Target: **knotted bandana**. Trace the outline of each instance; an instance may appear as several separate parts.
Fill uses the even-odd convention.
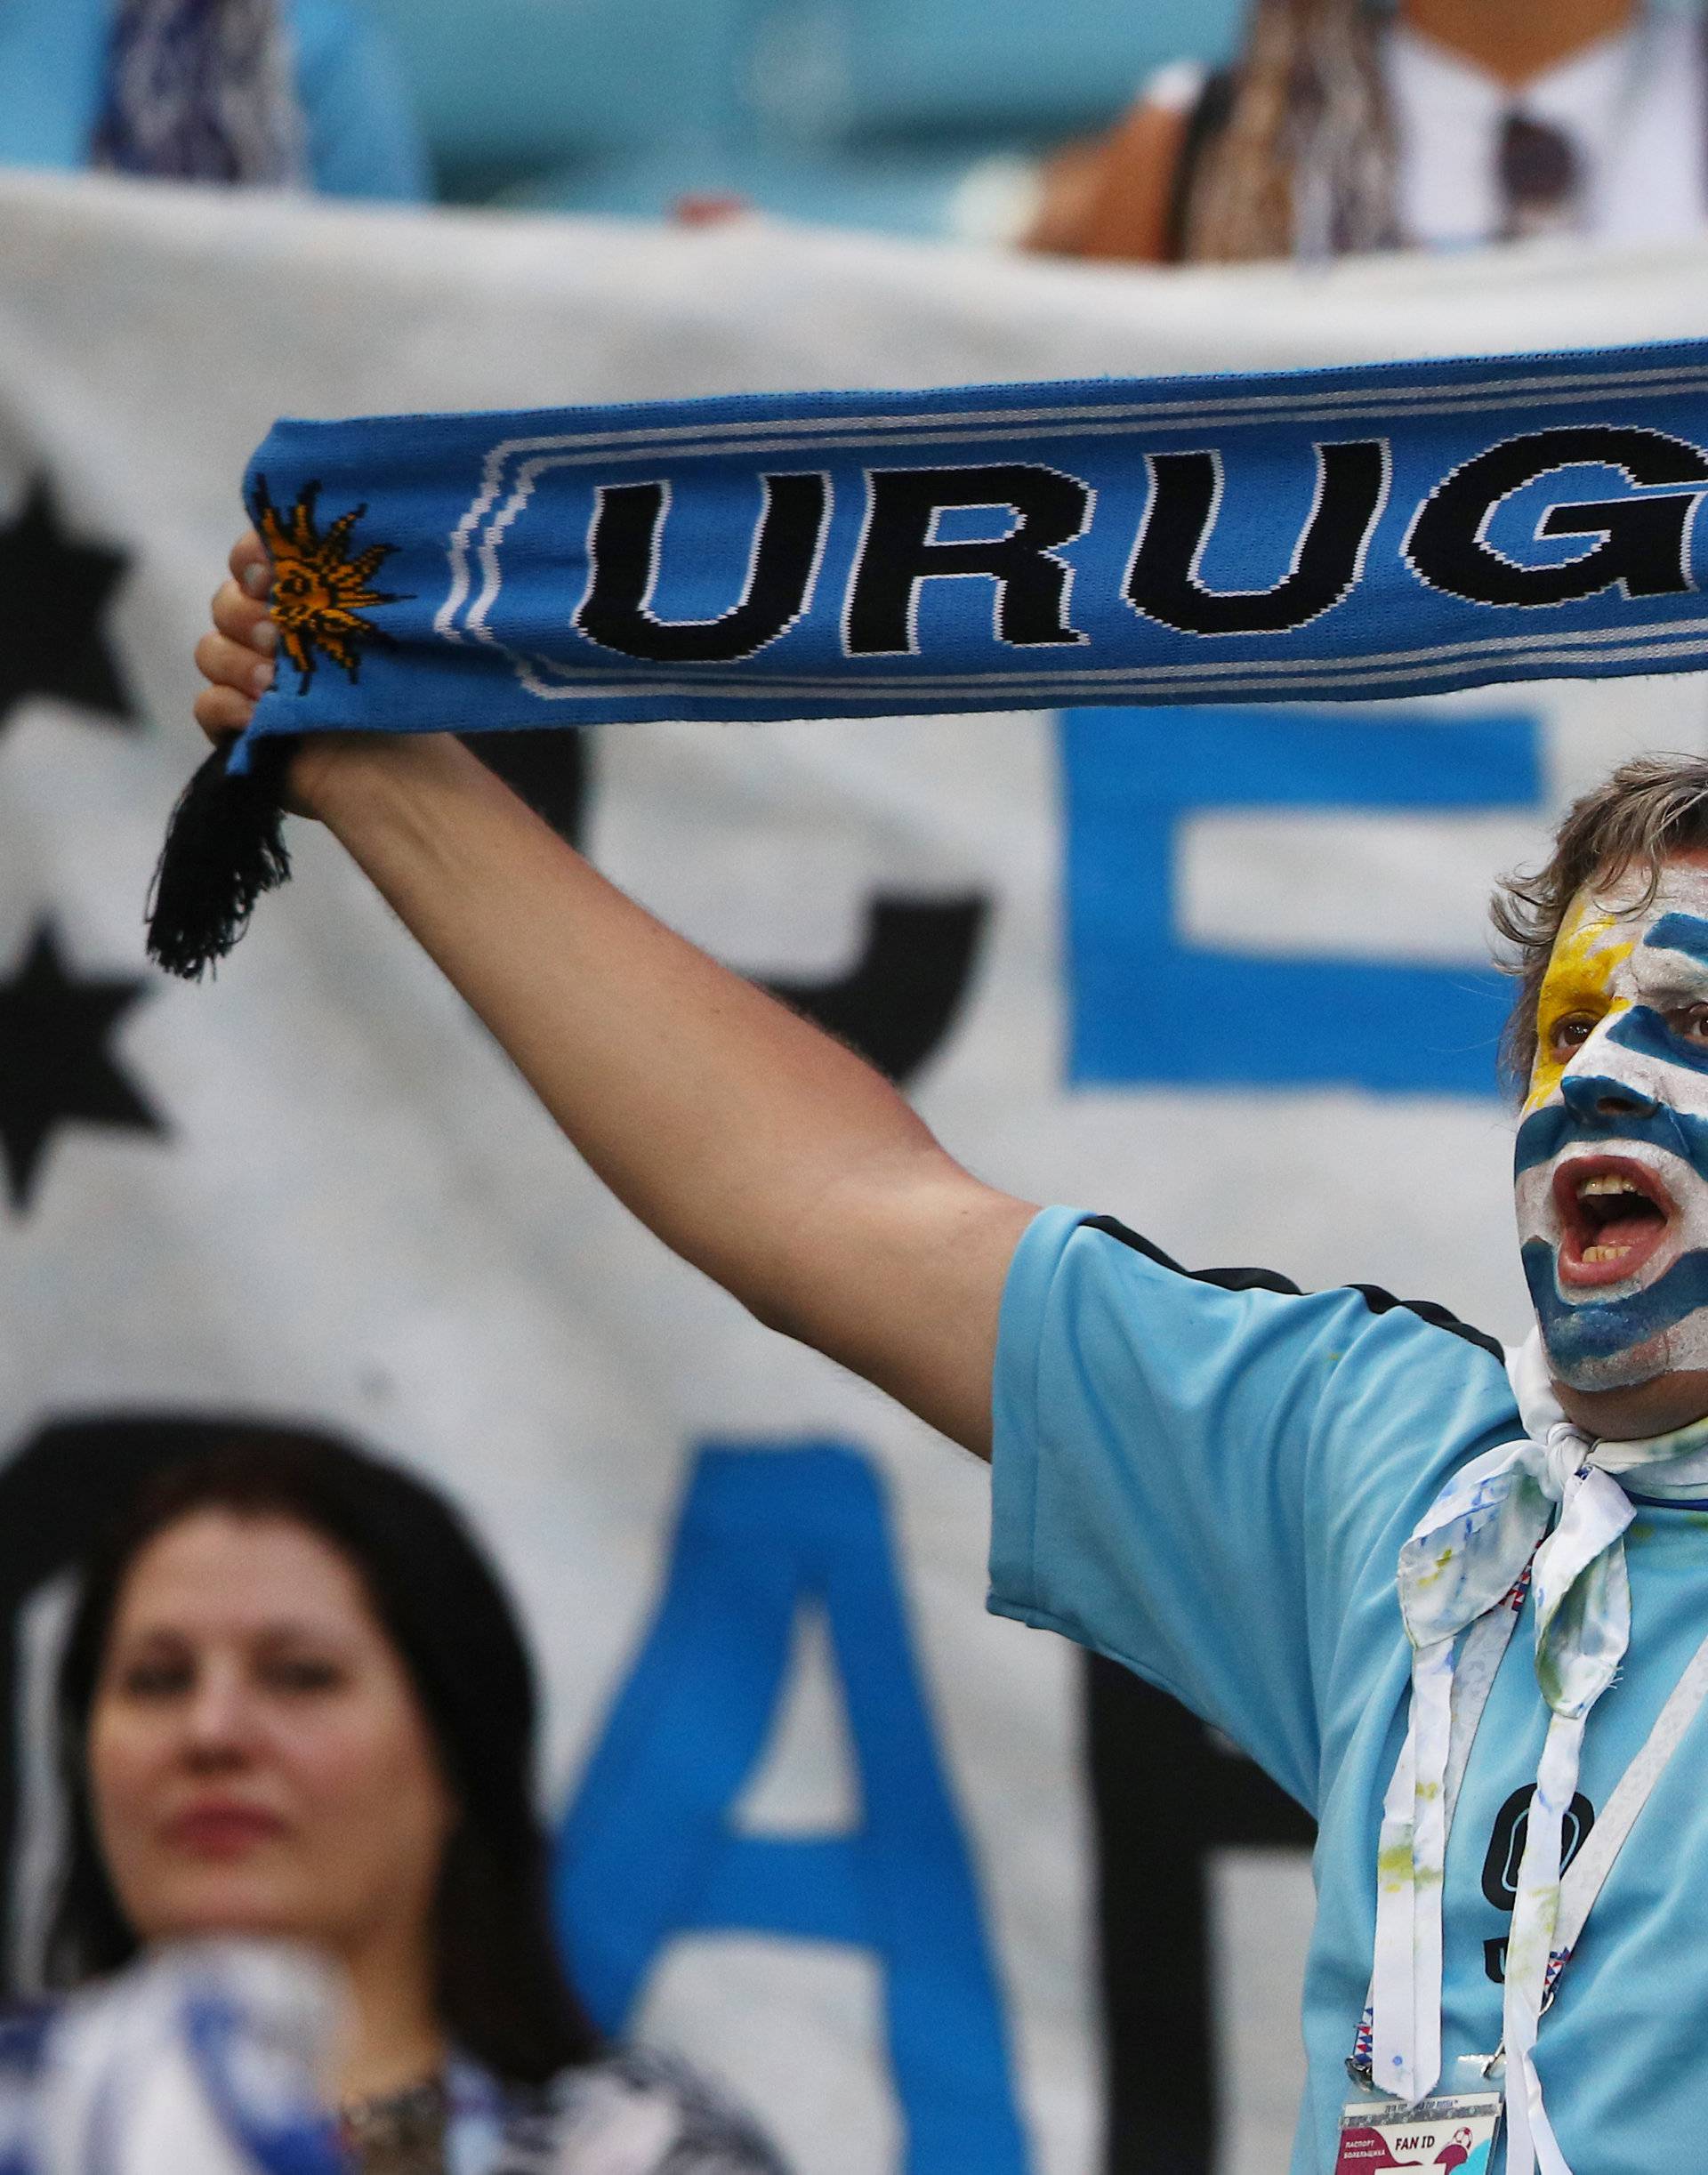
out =
[[[1509,2175],[1571,2175],[1550,2125],[1533,2056],[1541,2014],[1564,1955],[1557,1942],[1564,1817],[1575,1792],[1585,1719],[1613,1680],[1629,1644],[1631,1610],[1623,1537],[1635,1512],[1618,1476],[1641,1470],[1645,1494],[1697,1490],[1708,1482],[1708,1446],[1703,1423],[1648,1442],[1593,1442],[1569,1423],[1554,1398],[1536,1333],[1508,1363],[1527,1437],[1477,1457],[1449,1480],[1403,1548],[1398,1575],[1402,1615],[1414,1653],[1409,1729],[1385,1800],[1379,1846],[1376,1948],[1372,1998],[1372,2074],[1376,2085],[1408,2102],[1430,2094],[1440,2075],[1441,1901],[1447,1833],[1475,1729],[1529,1582],[1535,1589],[1535,1678],[1551,1715],[1527,1820],[1507,1957],[1503,2003]]]
[[[151,945],[162,963],[192,975],[230,946],[259,891],[284,873],[276,821],[279,740],[308,731],[489,731],[645,719],[780,719],[1051,707],[1385,697],[1527,678],[1696,669],[1708,655],[1708,543],[1696,517],[1708,486],[1708,342],[1586,353],[1212,378],[995,386],[929,392],[796,394],[613,408],[279,423],[251,463],[247,503],[273,553],[281,671],[235,755],[229,793],[223,761],[184,806],[157,886]]]

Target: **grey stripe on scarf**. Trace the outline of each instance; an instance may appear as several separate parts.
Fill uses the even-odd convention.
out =
[[[200,180],[267,187],[302,187],[307,180],[304,117],[296,95],[293,51],[278,0],[119,0],[109,42],[105,102],[93,144],[93,164],[107,171],[185,181]]]

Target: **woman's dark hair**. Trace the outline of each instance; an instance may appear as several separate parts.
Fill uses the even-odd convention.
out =
[[[123,1965],[139,1947],[109,1881],[94,1835],[85,1759],[89,1720],[116,1613],[130,1567],[150,1541],[187,1516],[213,1509],[245,1518],[285,1517],[324,1538],[353,1566],[412,1682],[459,1816],[444,1853],[433,1923],[439,2014],[450,2039],[507,2082],[532,2086],[599,2053],[600,2042],[569,1987],[558,1957],[547,1905],[546,1843],[531,1799],[536,1704],[533,1672],[512,1607],[480,1549],[450,1505],[415,1478],[328,1437],[302,1430],[250,1426],[222,1432],[205,1449],[162,1469],[146,1481],[91,1553],[60,1671],[58,1705],[60,1762],[68,1806],[68,1855],[44,1962],[50,1984],[70,1987]]]

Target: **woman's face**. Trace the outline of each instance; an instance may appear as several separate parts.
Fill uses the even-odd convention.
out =
[[[211,1932],[264,1933],[300,1938],[352,1964],[374,1950],[422,1948],[454,1808],[411,1683],[350,1561],[329,1542],[285,1515],[242,1516],[212,1508],[189,1513],[156,1536],[135,1558],[122,1589],[91,1715],[86,1752],[95,1832],[118,1900],[141,1940]]]

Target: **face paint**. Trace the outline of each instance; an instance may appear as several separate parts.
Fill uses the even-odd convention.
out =
[[[1708,1368],[1708,867],[1675,861],[1667,865],[1654,900],[1639,908],[1642,884],[1630,881],[1600,896],[1581,893],[1555,944],[1539,1003],[1538,1051],[1516,1146],[1516,1196],[1522,1261],[1553,1375],[1582,1391],[1627,1387],[1676,1370]]]

